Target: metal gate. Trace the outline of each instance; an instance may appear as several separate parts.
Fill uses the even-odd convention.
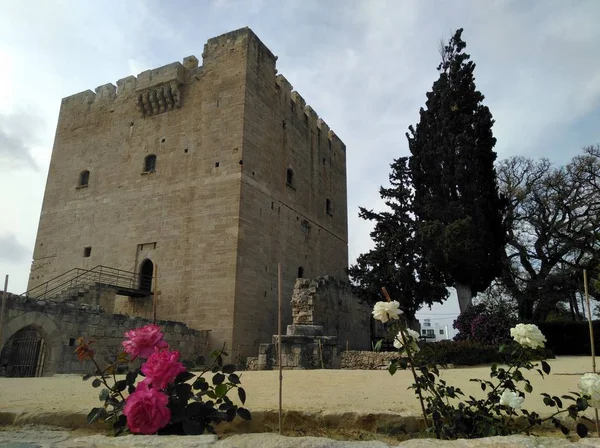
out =
[[[45,355],[45,346],[44,341],[39,331],[33,327],[25,327],[13,335],[6,343],[0,355],[0,374],[9,377],[36,377],[42,375]]]

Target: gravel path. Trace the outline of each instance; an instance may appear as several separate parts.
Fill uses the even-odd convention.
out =
[[[283,372],[283,405],[285,409],[308,411],[334,410],[338,412],[390,412],[406,414],[419,414],[419,404],[413,392],[406,389],[412,382],[412,377],[408,371],[399,371],[393,377],[386,371],[328,370],[296,370]],[[68,375],[39,378],[0,378],[0,412],[14,411],[39,412],[86,410],[98,405],[98,389],[93,389],[90,381],[83,382],[78,375]],[[535,392],[546,392],[559,395],[576,390],[580,375],[591,370],[591,357],[563,357],[548,361],[553,372],[543,380],[537,373],[530,376]],[[278,407],[278,371],[273,371],[242,372],[241,382],[247,393],[247,407],[251,409],[272,410]],[[442,371],[442,379],[459,387],[468,394],[481,395],[481,390],[477,384],[469,381],[470,378],[489,378],[489,367],[449,369]],[[527,409],[541,411],[547,409],[540,400],[530,398],[523,403]]]

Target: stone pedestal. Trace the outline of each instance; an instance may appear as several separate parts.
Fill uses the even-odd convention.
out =
[[[336,369],[340,367],[340,359],[337,344],[337,336],[324,336],[322,327],[315,325],[288,325],[286,335],[281,336],[282,364],[282,369],[319,369],[323,368]],[[272,343],[260,344],[259,349],[258,364],[259,370],[268,370],[278,368],[277,348],[278,344],[278,335],[273,335]]]

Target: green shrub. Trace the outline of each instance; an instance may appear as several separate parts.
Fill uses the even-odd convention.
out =
[[[500,353],[498,346],[485,345],[477,342],[469,341],[440,341],[438,342],[422,344],[422,348],[417,357],[420,361],[424,361],[431,364],[444,365],[450,364],[464,366],[468,366],[497,363],[503,363],[507,361],[506,356],[507,351]],[[543,359],[554,358],[552,351],[547,350],[531,351],[532,355],[531,361]],[[515,344],[513,343],[508,344],[509,347]]]

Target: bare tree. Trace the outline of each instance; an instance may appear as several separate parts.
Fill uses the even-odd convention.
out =
[[[501,193],[509,200],[509,206],[505,214],[505,224],[508,232],[503,264],[502,282],[517,302],[519,317],[525,320],[542,320],[562,302],[568,302],[573,316],[579,313],[575,295],[582,287],[581,270],[585,268],[592,270],[598,265],[600,245],[600,148],[584,148],[584,153],[576,157],[565,167],[554,167],[546,158],[538,161],[521,157],[514,157],[499,163],[498,177]]]

